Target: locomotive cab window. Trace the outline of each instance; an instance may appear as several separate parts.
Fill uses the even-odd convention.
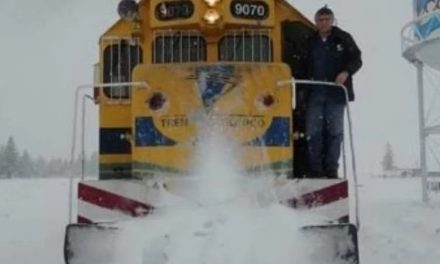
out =
[[[258,33],[254,34],[244,33],[233,33],[235,34],[228,35],[222,38],[219,43],[219,61],[232,61],[255,62],[272,62],[272,45],[271,40],[267,34],[262,34]]]
[[[204,38],[199,34],[195,33],[175,32],[167,32],[163,33],[157,33],[153,45],[153,63],[178,63],[191,62],[206,61],[206,42]]]
[[[103,56],[104,56],[103,62],[104,66],[103,73],[103,79],[104,83],[114,83],[131,82],[132,80],[131,75],[133,70],[136,65],[142,63],[142,50],[140,46],[136,44],[133,45],[124,40],[120,41],[112,41],[112,44],[108,45],[104,50]],[[130,86],[116,86],[114,87],[106,87],[102,90],[106,96],[113,99],[128,99],[130,96]]]

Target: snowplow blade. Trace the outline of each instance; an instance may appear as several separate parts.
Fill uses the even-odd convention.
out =
[[[310,253],[311,264],[359,264],[359,257],[357,233],[357,228],[351,224],[336,224],[334,225],[327,225],[307,226],[302,228],[306,235],[306,237],[310,239],[309,244],[314,245]]]
[[[71,224],[67,226],[66,230],[64,246],[64,256],[66,264],[113,264],[115,259],[114,253],[116,248],[114,243],[118,232],[118,228],[110,225],[90,224]]]
[[[70,264],[131,264],[122,262],[117,257],[118,252],[116,242],[118,237],[122,231],[115,226],[98,224],[71,224],[66,228],[66,232],[64,249],[65,263]],[[336,225],[325,225],[309,226],[303,227],[301,231],[305,234],[304,238],[308,240],[304,242],[308,247],[306,255],[307,259],[306,263],[315,264],[359,264],[357,236],[357,230],[354,225],[346,224],[338,224]]]

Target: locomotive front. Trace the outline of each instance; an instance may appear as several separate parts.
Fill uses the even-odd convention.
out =
[[[97,83],[105,83],[109,86],[96,87],[100,109],[100,179],[143,178],[161,173],[177,175],[186,174],[191,166],[194,148],[190,144],[198,139],[198,119],[193,117],[201,111],[209,114],[221,130],[226,130],[241,148],[241,162],[247,171],[264,168],[278,174],[292,175],[293,154],[292,139],[292,85],[281,83],[292,78],[289,66],[283,63],[283,21],[291,20],[303,26],[309,23],[291,7],[282,2],[273,0],[259,1],[228,0],[184,1],[124,1],[119,6],[120,19],[100,39],[101,60],[97,65]]]
[[[200,138],[209,130],[225,137],[237,147],[238,161],[245,174],[268,176],[279,179],[273,189],[280,203],[292,208],[312,211],[328,220],[321,225],[303,228],[306,233],[314,233],[333,248],[322,263],[337,259],[341,263],[358,263],[356,228],[349,224],[348,183],[346,179],[298,179],[292,180],[293,174],[294,142],[292,130],[294,120],[292,114],[296,99],[293,75],[299,75],[300,57],[304,43],[304,35],[312,30],[313,26],[300,12],[283,0],[153,0],[147,1],[121,0],[117,10],[121,18],[100,37],[100,59],[95,68],[95,101],[99,106],[99,180],[81,180],[78,185],[77,224],[72,223],[67,227],[65,242],[65,259],[67,264],[113,263],[115,255],[114,237],[118,234],[118,222],[136,217],[145,217],[161,206],[158,199],[162,192],[178,194],[194,165],[196,148],[201,144]]]

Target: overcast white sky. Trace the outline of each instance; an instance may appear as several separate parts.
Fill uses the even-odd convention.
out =
[[[117,0],[0,0],[0,31],[3,37],[0,46],[0,143],[5,143],[9,135],[13,135],[20,150],[26,148],[32,156],[69,157],[70,152],[74,86],[92,81],[92,66],[97,60],[97,45],[98,37],[117,17],[116,10]],[[412,0],[290,0],[311,19],[318,8],[327,3],[335,12],[339,26],[352,34],[362,50],[364,63],[363,69],[355,77],[355,86],[357,101],[352,105],[358,160],[364,173],[368,173],[379,170],[385,144],[388,140],[395,149],[397,163],[404,166],[415,166],[418,159],[418,141],[416,73],[414,68],[401,57],[400,42],[400,31],[403,25],[412,19]],[[88,125],[88,140],[89,150],[97,147],[97,129],[95,119],[91,119]],[[87,111],[92,114],[92,106]]]

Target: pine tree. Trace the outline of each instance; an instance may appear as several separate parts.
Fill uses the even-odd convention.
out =
[[[47,170],[48,172],[47,165],[47,161],[41,156],[40,156],[35,160],[34,164],[34,168],[36,176],[41,177],[47,177]]]
[[[23,177],[34,177],[35,175],[34,165],[32,160],[27,150],[24,150],[19,160],[18,176]]]
[[[87,160],[86,163],[86,174],[90,176],[94,176],[98,175],[99,156],[97,152],[93,152]]]
[[[381,164],[383,168],[384,171],[389,171],[395,168],[394,161],[394,155],[391,144],[388,141],[385,148],[385,153],[382,160]]]
[[[6,172],[6,165],[4,156],[5,150],[5,146],[1,145],[3,146],[0,146],[0,178],[5,176],[6,175],[5,170]]]
[[[19,156],[18,151],[16,145],[12,136],[10,136],[7,143],[3,156],[4,164],[4,171],[7,178],[10,178],[17,173],[18,168]]]

